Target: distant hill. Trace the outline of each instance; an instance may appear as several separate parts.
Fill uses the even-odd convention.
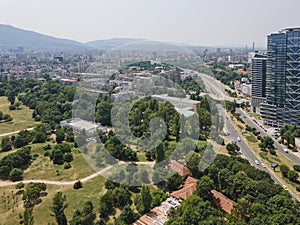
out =
[[[100,49],[106,50],[115,48],[122,45],[135,42],[143,41],[146,39],[142,39],[126,38],[113,38],[115,39],[99,40],[88,42],[84,45],[95,48]]]
[[[110,50],[117,47],[131,43],[137,42],[137,47],[142,46],[146,46],[151,47],[151,41],[147,41],[146,39],[128,38],[116,38],[104,40],[99,40],[83,43],[67,39],[63,39],[50,36],[31,31],[26,30],[7,25],[0,24],[0,49],[11,49],[15,48],[22,47],[26,49],[39,50],[49,50],[53,51],[72,50],[90,50],[94,49],[103,50]],[[164,43],[167,45],[185,46],[184,47],[192,49],[194,46],[187,44],[183,43],[169,42]],[[145,41],[145,43],[142,42]]]
[[[51,50],[72,50],[85,49],[88,47],[83,44],[72,40],[64,39],[57,38],[31,31],[21,29],[8,25],[4,25],[0,24],[0,49],[9,48],[13,48],[22,47],[30,49]]]

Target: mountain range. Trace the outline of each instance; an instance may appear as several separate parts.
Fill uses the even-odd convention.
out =
[[[80,42],[67,39],[58,38],[32,31],[30,31],[14,27],[10,25],[6,25],[0,24],[0,49],[11,49],[15,48],[22,47],[26,49],[39,50],[86,50],[99,49],[106,50],[114,48],[131,42],[142,41],[143,39],[122,38],[118,38],[105,40],[98,40],[86,43],[82,43]]]
[[[146,40],[145,39],[123,38],[118,38],[103,40],[99,40],[83,43],[77,41],[66,39],[58,38],[32,31],[21,29],[10,25],[6,25],[0,24],[0,49],[14,49],[20,47],[27,49],[36,50],[53,50],[57,51],[68,50],[91,50],[96,49],[105,50],[109,50],[125,44]],[[186,45],[184,44],[177,44],[180,45]],[[186,46],[190,46],[187,43]]]

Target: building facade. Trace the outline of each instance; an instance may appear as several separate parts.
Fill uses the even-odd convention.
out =
[[[251,104],[253,113],[261,114],[260,113],[260,105],[266,101],[266,73],[267,57],[266,55],[258,54],[259,53],[255,54],[252,60],[252,95]]]
[[[300,28],[289,28],[268,36],[267,64],[266,81],[266,102],[261,104],[261,114],[265,124],[273,126],[281,126],[285,124],[294,124],[300,127],[300,51]]]

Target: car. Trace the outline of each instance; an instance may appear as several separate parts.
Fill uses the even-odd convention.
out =
[[[241,138],[239,137],[237,137],[237,141],[240,142],[241,140]]]
[[[262,167],[265,168],[266,168],[266,166],[263,162],[262,164]]]
[[[288,149],[287,150],[286,148],[282,150],[286,153],[288,153]]]
[[[282,186],[284,190],[288,190],[287,186],[283,184]]]
[[[256,160],[254,161],[256,165],[259,165],[260,164],[258,160]]]

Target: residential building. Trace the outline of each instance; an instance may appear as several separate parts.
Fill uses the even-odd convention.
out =
[[[188,177],[186,176],[191,175],[191,171],[185,166],[174,160],[171,160],[169,164],[168,163],[167,168],[175,172],[176,172],[183,178]]]
[[[196,191],[197,183],[197,179],[193,178],[189,176],[188,176],[182,188],[178,190],[171,193],[171,196],[177,199],[181,200],[185,200],[190,196]]]
[[[300,63],[300,28],[289,28],[268,36],[267,62],[266,83],[266,103],[261,103],[261,113],[264,124],[272,126],[281,126],[285,124],[294,124],[300,126],[300,69],[299,71]]]
[[[261,114],[260,113],[260,104],[266,101],[266,71],[267,59],[266,55],[256,53],[252,60],[252,95],[251,104],[253,113]]]
[[[223,211],[228,214],[231,214],[232,211],[234,206],[235,202],[227,197],[221,193],[215,190],[212,190],[211,192],[213,195],[213,200],[216,205]]]

